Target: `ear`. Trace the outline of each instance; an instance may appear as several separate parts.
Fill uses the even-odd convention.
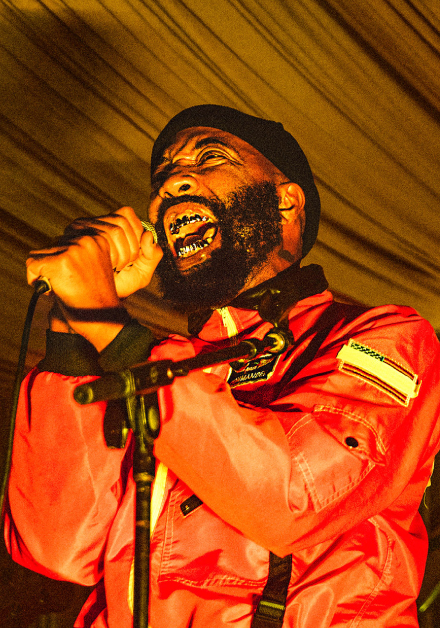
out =
[[[279,208],[285,222],[293,222],[299,217],[304,210],[305,200],[305,196],[303,190],[298,184],[291,182],[286,182],[278,185],[277,190],[279,198]]]

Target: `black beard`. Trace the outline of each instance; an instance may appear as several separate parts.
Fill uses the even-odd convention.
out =
[[[163,298],[185,313],[195,312],[204,309],[221,307],[231,302],[242,290],[247,280],[265,264],[269,255],[282,241],[281,216],[279,209],[279,201],[275,184],[268,182],[240,188],[228,196],[225,201],[199,196],[181,196],[178,200],[174,198],[162,201],[156,226],[159,244],[165,253],[158,267],[157,272],[163,291]],[[177,268],[174,257],[169,248],[163,225],[163,217],[167,209],[175,203],[188,201],[199,203],[209,208],[217,219],[221,237],[221,247],[215,249],[207,260],[193,267],[183,274]]]

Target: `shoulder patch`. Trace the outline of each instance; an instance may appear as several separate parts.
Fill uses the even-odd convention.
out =
[[[417,397],[420,387],[418,376],[392,359],[350,338],[347,345],[343,346],[337,356],[339,363],[339,370],[368,382],[390,396],[404,406],[408,406],[410,399]]]

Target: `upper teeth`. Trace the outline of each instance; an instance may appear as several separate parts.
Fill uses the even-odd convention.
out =
[[[169,226],[170,233],[173,235],[177,235],[179,232],[181,227],[190,224],[203,221],[204,222],[208,221],[208,217],[204,216],[202,217],[198,214],[193,215],[184,215],[181,217],[176,219],[175,222],[171,222]]]

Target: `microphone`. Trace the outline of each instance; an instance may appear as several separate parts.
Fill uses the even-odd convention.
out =
[[[157,244],[158,240],[157,235],[155,228],[149,221],[141,220],[141,223],[144,228],[145,231],[150,231],[153,235],[153,239],[155,244]]]

